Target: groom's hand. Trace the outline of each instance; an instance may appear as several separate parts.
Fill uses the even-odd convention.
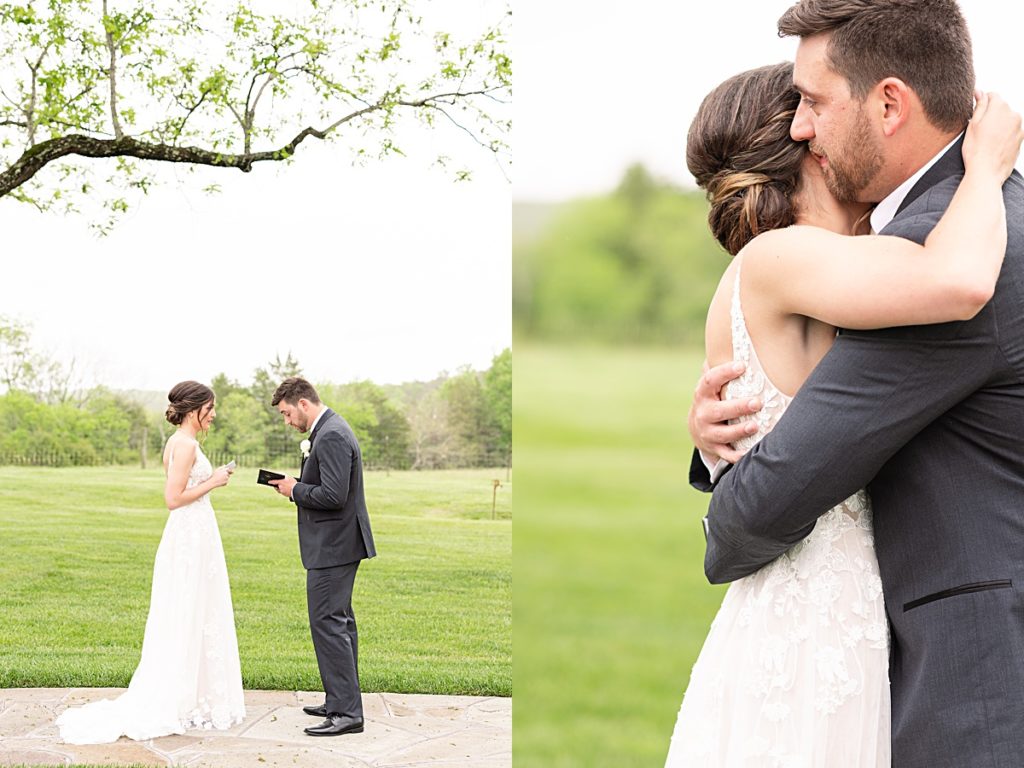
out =
[[[728,400],[721,400],[722,388],[729,382],[739,377],[745,368],[740,362],[728,362],[709,369],[705,361],[705,371],[697,385],[688,418],[688,424],[691,438],[708,463],[712,466],[719,458],[735,464],[744,454],[733,449],[732,444],[757,430],[757,424],[752,421],[736,424],[728,424],[730,420],[754,413],[761,409],[762,404],[759,398],[748,398]]]
[[[292,491],[297,482],[294,477],[285,477],[284,479],[278,480],[270,480],[269,483],[275,487],[279,494],[290,499],[292,495]]]

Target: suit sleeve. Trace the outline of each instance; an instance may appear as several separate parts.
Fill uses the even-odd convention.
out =
[[[868,484],[887,461],[934,420],[985,383],[991,371],[996,347],[991,327],[993,311],[990,305],[971,321],[938,325],[843,333],[809,377],[773,431],[762,439],[715,486],[708,515],[705,572],[711,583],[725,583],[751,574],[809,535],[818,517]]]
[[[718,460],[713,471],[710,471],[699,450],[695,448],[693,453],[689,475],[690,485],[697,490],[703,492],[712,492],[718,480],[727,472],[731,470],[732,465],[723,460]]]
[[[318,439],[316,451],[321,483],[317,485],[299,482],[293,487],[292,498],[301,507],[313,510],[328,511],[343,509],[348,497],[352,464],[352,450],[342,435],[337,432],[326,432]]]
[[[692,455],[689,473],[689,482],[692,487],[701,492],[711,492],[713,489],[713,484],[711,480],[710,474],[702,459],[699,451],[695,448]]]

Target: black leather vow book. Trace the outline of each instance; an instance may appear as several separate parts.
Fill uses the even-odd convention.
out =
[[[263,469],[259,469],[258,473],[257,482],[258,484],[269,485],[271,480],[281,480],[285,478],[285,475]]]

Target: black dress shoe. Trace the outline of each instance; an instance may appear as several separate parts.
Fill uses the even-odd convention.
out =
[[[304,733],[314,736],[334,736],[352,733],[361,733],[364,729],[364,720],[330,713],[321,725],[305,728]]]
[[[311,716],[323,718],[327,718],[327,712],[324,705],[312,706],[303,706],[303,712]]]

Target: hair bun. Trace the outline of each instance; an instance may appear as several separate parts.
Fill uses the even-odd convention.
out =
[[[717,239],[730,254],[735,255],[752,239],[763,232],[793,224],[794,219],[790,197],[792,186],[758,172],[726,171],[715,181],[708,185],[707,191],[711,206],[709,213],[709,224]]]
[[[744,171],[735,171],[727,168],[715,175],[707,185],[707,193],[713,205],[720,204],[733,195],[743,193],[749,189],[754,188],[754,195],[759,191],[756,187],[771,182],[772,178],[760,172]]]
[[[181,425],[190,412],[197,411],[205,405],[214,401],[215,397],[213,391],[207,386],[195,381],[185,381],[174,386],[168,394],[169,404],[165,412],[165,417],[167,421],[176,426]]]
[[[784,63],[747,71],[728,79],[705,97],[690,128],[687,139],[687,165],[697,182],[706,192],[711,205],[708,220],[714,236],[730,254],[734,255],[755,236],[763,232],[793,224],[794,218],[791,196],[796,189],[805,152],[805,146],[790,138],[790,125],[800,98],[792,85],[792,64]]]
[[[165,411],[165,419],[173,425],[180,425],[181,421],[181,418],[173,404],[170,404]]]

